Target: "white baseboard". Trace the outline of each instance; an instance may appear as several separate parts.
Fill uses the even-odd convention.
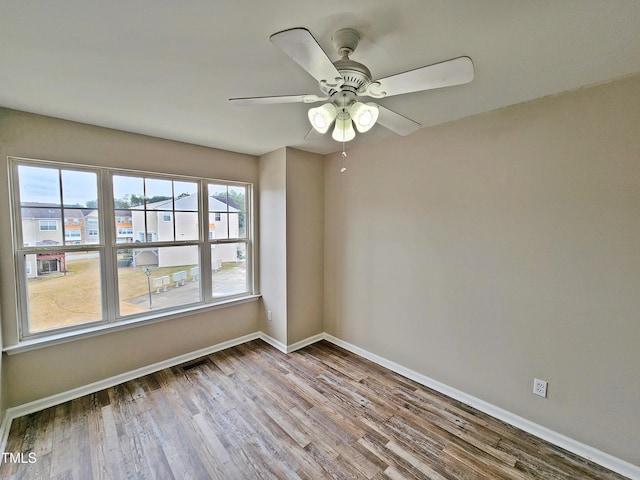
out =
[[[287,353],[290,353],[322,340],[325,339],[325,334],[321,333],[295,343],[288,346],[287,349]]]
[[[274,338],[268,335],[263,332],[259,332],[258,335],[260,339],[277,349],[283,353],[289,353],[287,350],[287,346]]]
[[[475,408],[480,411],[573,453],[578,455],[602,466],[632,479],[640,480],[640,467],[606,453],[514,414],[508,411],[451,387],[356,346],[342,340],[329,334],[325,333],[322,338],[332,343],[425,386]]]
[[[307,338],[295,343],[288,345],[284,344],[263,332],[259,332],[260,339],[284,353],[291,353],[295,351],[317,342],[325,338],[325,334],[321,333]]]
[[[5,449],[12,420],[21,416],[27,415],[131,380],[235,346],[258,339],[262,340],[284,353],[289,353],[322,340],[326,340],[349,351],[454,399],[462,402],[509,424],[629,478],[640,480],[640,467],[565,436],[559,433],[437,381],[326,333],[321,333],[287,346],[262,332],[257,332],[185,354],[67,391],[7,409],[0,423],[0,453]]]
[[[100,391],[131,380],[205,356],[238,345],[261,338],[260,333],[257,332],[181,355],[159,362],[79,387],[7,409],[0,425],[0,453],[5,449],[12,420],[16,418],[49,408],[74,399]]]

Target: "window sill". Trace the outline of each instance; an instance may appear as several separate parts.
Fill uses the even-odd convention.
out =
[[[159,315],[151,315],[128,320],[122,320],[114,323],[104,324],[75,331],[49,335],[45,337],[34,338],[21,341],[17,344],[4,347],[2,351],[10,355],[16,354],[60,344],[71,342],[114,332],[142,326],[166,321],[190,315],[255,301],[259,299],[261,295],[249,295],[220,302],[213,305],[200,306],[182,309]]]

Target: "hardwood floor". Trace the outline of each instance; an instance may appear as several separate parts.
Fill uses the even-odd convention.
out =
[[[287,355],[258,340],[177,367],[171,368],[14,420],[6,451],[23,454],[24,463],[4,463],[0,468],[0,478],[49,479],[254,479],[388,478],[471,479],[620,479],[620,476],[326,342],[321,342]],[[36,463],[28,463],[30,453],[35,453]]]

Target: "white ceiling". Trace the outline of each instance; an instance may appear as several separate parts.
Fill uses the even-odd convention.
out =
[[[228,104],[229,97],[319,93],[315,81],[268,40],[272,33],[299,25],[308,28],[333,60],[339,59],[329,40],[335,29],[355,26],[363,37],[352,59],[368,65],[375,79],[463,55],[472,57],[477,75],[471,84],[383,99],[379,103],[424,125],[429,126],[536,98],[640,72],[640,0],[342,0],[309,1],[305,0],[55,0],[1,0],[0,5],[0,106],[259,156],[286,145],[326,154],[342,148],[329,136],[304,141],[309,129],[304,103],[242,107]],[[393,134],[379,125],[367,134],[359,135],[352,145]]]

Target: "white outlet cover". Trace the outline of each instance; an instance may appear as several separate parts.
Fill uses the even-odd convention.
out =
[[[533,393],[535,394],[546,398],[547,396],[547,381],[542,380],[535,378],[534,380],[534,384]]]

